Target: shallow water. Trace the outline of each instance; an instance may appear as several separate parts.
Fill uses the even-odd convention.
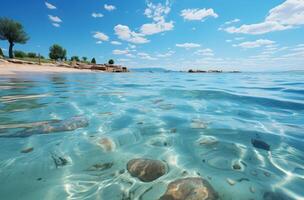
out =
[[[196,74],[176,73],[80,74],[62,74],[7,76],[0,79],[0,199],[10,200],[59,199],[96,199],[113,200],[130,199],[153,200],[158,199],[165,191],[168,183],[180,178],[201,176],[211,184],[222,200],[270,199],[304,199],[304,123],[304,72],[279,73]],[[154,181],[145,183],[130,175],[126,169],[127,162],[134,158],[145,158],[161,160],[167,164],[169,172]],[[252,145],[254,140],[270,145],[270,150],[257,145]],[[236,163],[238,168],[233,168]]]

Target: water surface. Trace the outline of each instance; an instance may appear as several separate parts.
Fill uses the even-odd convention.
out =
[[[165,191],[168,183],[182,177],[202,177],[209,182],[222,200],[249,199],[304,199],[304,123],[304,72],[286,72],[280,73],[196,74],[178,73],[149,73],[103,74],[96,73],[80,74],[29,74],[0,77],[0,199],[12,200],[57,199],[96,199],[113,200],[130,199],[153,200],[158,199]],[[126,169],[127,162],[135,158],[145,158],[161,160],[168,165],[168,173],[154,181],[145,183],[131,176]],[[258,145],[253,145],[253,140],[269,145],[269,149]],[[105,146],[101,140],[106,138],[111,146]]]

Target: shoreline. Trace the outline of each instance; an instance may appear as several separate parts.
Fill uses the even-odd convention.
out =
[[[5,75],[15,75],[29,73],[95,73],[97,72],[87,69],[81,69],[71,68],[60,66],[53,65],[49,64],[40,64],[42,65],[34,64],[18,64],[7,62],[1,62],[0,60],[0,76]]]

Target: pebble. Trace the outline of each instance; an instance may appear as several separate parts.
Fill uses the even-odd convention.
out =
[[[235,183],[237,182],[229,178],[226,179],[227,183],[228,183],[233,186],[233,185],[237,184]]]

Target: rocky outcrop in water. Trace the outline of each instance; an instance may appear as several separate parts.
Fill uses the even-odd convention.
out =
[[[161,196],[159,200],[214,200],[218,199],[218,195],[209,183],[209,182],[199,177],[188,177],[190,178],[185,178],[176,180],[172,182],[169,184],[165,193],[163,196]]]
[[[144,182],[149,182],[153,181],[166,174],[167,169],[166,168],[166,164],[161,161],[157,160],[145,159],[132,159],[134,160],[130,160],[127,164],[127,169],[131,176],[136,177],[140,180]]]

